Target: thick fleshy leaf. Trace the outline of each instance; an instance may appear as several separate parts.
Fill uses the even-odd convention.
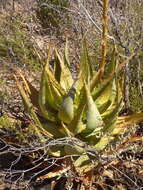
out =
[[[68,155],[80,155],[84,153],[85,153],[85,149],[77,145],[73,144],[69,144],[64,146],[64,150],[67,156]]]
[[[114,86],[112,79],[108,84],[107,82],[107,86],[104,87],[106,88],[102,88],[101,94],[97,97],[99,98],[96,98],[95,102],[97,106],[97,109],[98,107],[100,113],[102,113],[106,111],[107,109],[111,104],[112,98],[113,94],[116,94],[114,93],[113,84]]]
[[[63,88],[67,91],[70,89],[73,84],[72,74],[71,73],[68,67],[64,62],[58,52],[56,48],[55,51],[55,52],[57,60],[57,65],[59,62],[59,64],[61,68],[60,83],[62,87]],[[58,69],[57,72],[59,72]]]
[[[88,53],[87,44],[85,39],[84,38],[83,44],[81,57],[79,70],[79,74],[83,81],[86,81],[89,85],[91,72],[90,64],[91,66],[90,61],[90,59]]]
[[[81,91],[80,95],[78,95],[79,101],[76,105],[77,107],[75,110],[74,118],[73,119],[69,125],[68,128],[69,126],[69,128],[75,135],[82,132],[86,127],[85,123],[84,125],[82,118],[83,120],[83,114],[85,110],[86,104],[85,90],[84,87]]]
[[[82,91],[83,91],[84,83],[84,81],[82,77],[81,78],[81,74],[80,73],[75,81],[74,80],[73,86],[74,86],[76,90],[76,94],[74,102],[77,107],[80,101],[80,97],[81,98],[80,96]]]
[[[36,124],[38,128],[35,128],[37,132],[37,133],[41,139],[42,140],[43,140],[43,136],[40,134],[40,130],[44,135],[47,135],[51,137],[53,136],[50,132],[46,131],[41,124],[41,123],[38,118],[33,108],[33,106],[29,100],[29,99],[23,88],[18,81],[16,77],[17,85],[17,86],[21,95],[24,105],[28,113],[29,113]]]
[[[74,87],[72,87],[69,91],[67,95],[63,98],[63,102],[61,104],[58,114],[59,119],[64,122],[66,123],[70,123],[72,120],[74,116],[74,99],[76,91]]]
[[[105,148],[110,142],[111,141],[115,138],[113,134],[112,135],[112,131],[116,128],[116,118],[115,118],[109,122],[107,122],[109,123],[105,125],[104,129],[100,131],[100,132],[94,135],[94,134],[93,132],[93,136],[89,137],[89,139],[88,139],[91,144],[92,142],[92,144],[96,149],[101,150]]]
[[[117,126],[113,124],[115,124],[117,120],[117,116],[119,112],[121,107],[123,107],[121,105],[121,101],[120,104],[116,105],[113,109],[109,110],[109,111],[106,116],[104,115],[103,119],[105,123],[104,130],[103,128],[104,133],[108,133],[108,134],[112,132]]]
[[[92,163],[90,158],[89,158],[87,154],[82,154],[80,157],[74,160],[74,164],[76,171],[80,173],[80,174],[84,174],[90,171],[92,171],[92,170],[95,166],[95,162],[94,164]]]
[[[142,121],[143,119],[143,112],[138,112],[140,113],[136,113],[131,115],[118,117],[117,120],[117,125],[115,129],[113,131],[113,135],[115,135],[123,133],[129,128],[134,125]]]
[[[143,112],[137,112],[139,113],[135,113],[127,116],[122,116],[118,117],[118,122],[119,122],[123,123],[127,125],[132,124],[136,124],[141,121],[143,120]]]
[[[108,117],[104,117],[105,126],[104,127],[101,134],[102,134],[100,140],[95,144],[95,148],[102,150],[103,149],[115,138],[115,135],[119,135],[121,131],[121,129],[117,123],[117,118],[119,111],[120,110],[122,106],[121,107],[121,102],[115,106],[114,107],[108,114],[108,116],[106,115]]]
[[[109,121],[110,123],[110,120],[117,118],[119,112],[122,108],[123,107],[122,96],[122,91],[120,87],[120,84],[119,83],[115,85],[116,89],[114,89],[114,93],[116,94],[113,94],[112,100],[111,104],[105,112],[101,115],[106,125]]]
[[[87,108],[86,112],[87,110],[86,120],[87,120],[85,133],[87,132],[91,132],[97,128],[99,128],[104,125],[104,123],[100,114],[96,106],[96,105],[93,100],[88,86],[85,84],[86,100],[87,104]]]
[[[115,136],[116,138],[116,135],[122,134],[120,133],[123,132],[123,128],[121,126],[117,125],[117,121],[116,117],[112,120],[108,121],[108,122],[105,126],[103,130],[103,134],[104,134],[100,139],[98,142],[98,143],[95,144],[95,148],[100,149],[98,148],[103,149],[110,143],[110,141],[114,140]]]
[[[118,119],[113,119],[115,120],[110,121],[110,127],[108,123],[108,125],[107,129],[104,133],[106,134],[98,141],[99,142],[95,144],[95,148],[100,149],[100,150],[105,148],[111,141],[115,139],[117,135],[123,134],[125,132],[131,127],[135,124],[143,120],[143,114],[142,112],[140,113],[133,114],[129,116],[118,117]],[[140,141],[140,138],[139,139]]]
[[[117,117],[119,112],[122,108],[122,94],[121,89],[118,84],[116,87],[116,97],[112,100],[114,100],[105,113],[102,114],[102,117],[105,123],[105,125],[102,131],[103,134],[102,135],[99,141],[95,144],[95,148],[100,149],[104,149],[110,142],[112,140],[116,137],[113,136],[115,135],[114,132],[115,128],[116,130],[118,129],[117,122]]]
[[[65,91],[60,84],[56,79],[52,72],[50,71],[48,65],[46,65],[45,68],[45,72],[48,79],[52,84],[59,92],[62,96],[64,96],[66,92]]]
[[[42,116],[42,114],[40,110],[40,108],[38,102],[38,93],[39,93],[37,89],[27,80],[21,72],[18,72],[18,73],[20,76],[24,84],[25,89],[28,94],[32,104],[35,108],[37,113],[41,116]]]
[[[102,150],[115,138],[111,136],[105,136],[103,137],[102,137],[100,141],[94,146],[97,150]]]
[[[94,73],[93,77],[91,78],[90,85],[90,89],[92,93],[94,89],[96,86],[97,88],[98,83],[99,85],[100,79],[100,69],[99,71]]]
[[[55,121],[57,120],[56,113],[53,113],[55,112],[51,110],[49,105],[47,101],[47,96],[48,94],[47,89],[48,85],[47,87],[47,82],[44,76],[44,74],[42,74],[40,89],[39,94],[39,99],[38,97],[39,101],[39,105],[42,113],[45,118],[50,121]],[[44,70],[43,72],[45,72]]]
[[[61,75],[61,67],[59,63],[59,61],[57,57],[55,57],[54,64],[54,74],[55,78],[60,85]]]
[[[44,86],[45,84],[46,91],[45,89],[46,96],[46,100],[48,105],[53,109],[58,111],[60,107],[61,102],[62,103],[64,95],[64,90],[62,90],[62,89],[57,82],[57,81],[52,79],[52,77],[51,73],[48,69],[45,69],[44,73],[43,71],[43,77],[45,81]]]
[[[32,105],[24,89],[21,85],[16,76],[14,76],[15,78],[18,89],[22,98],[25,109],[29,112],[32,107]]]
[[[67,128],[67,124],[66,126],[62,121],[61,123],[62,127],[62,131],[63,131],[65,135],[71,138],[72,137],[74,137],[73,132],[72,134],[72,130],[71,132],[68,127]]]
[[[101,81],[100,79],[100,75],[101,71],[99,68],[98,72],[95,73],[92,78],[90,82],[90,86],[91,92],[93,91],[95,87],[99,86],[100,83],[100,88],[102,88],[101,86],[107,85],[106,84],[106,83],[109,78],[109,81],[111,81],[113,77],[116,70],[117,58],[116,52],[114,47],[112,58],[111,56],[111,62],[108,66],[107,72],[106,79],[103,80],[105,81]]]
[[[106,92],[106,88],[108,92],[110,94],[109,92],[112,92],[107,89],[111,88],[113,82],[113,78],[114,76],[113,75],[111,76],[106,79],[105,79],[102,81],[98,83],[98,87],[94,88],[94,90],[92,92],[92,96],[94,100],[94,101],[98,99],[96,98],[100,98],[101,95],[104,99],[105,98],[107,97],[103,97],[105,96],[101,94],[104,93],[102,94],[106,93],[104,94],[108,93]]]
[[[65,155],[64,150],[64,145],[60,144],[56,144],[58,145],[53,145],[49,146],[47,151],[49,155],[56,157],[60,157]]]

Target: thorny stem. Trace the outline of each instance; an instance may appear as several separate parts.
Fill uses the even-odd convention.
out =
[[[99,68],[100,70],[100,79],[101,79],[104,73],[105,66],[106,64],[107,48],[108,31],[108,14],[107,16],[108,12],[109,0],[103,0],[103,23],[102,38],[102,60]]]

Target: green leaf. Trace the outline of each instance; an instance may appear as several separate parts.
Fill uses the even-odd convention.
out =
[[[113,91],[111,91],[113,80],[114,75],[111,76],[106,79],[105,79],[99,83],[98,82],[98,87],[94,88],[94,90],[92,92],[92,96],[94,100],[94,101],[98,99],[99,97],[99,102],[101,98],[104,99],[102,98],[106,99],[106,95],[108,94],[108,99],[110,95],[110,93]]]
[[[118,117],[118,121],[119,121],[126,124],[126,125],[131,124],[135,124],[141,121],[142,121],[143,117],[143,112],[137,112],[139,113],[135,113],[127,116],[122,116]]]
[[[108,120],[106,121],[108,121],[117,115],[122,108],[123,104],[122,103],[122,91],[119,81],[116,80],[118,79],[114,79],[112,89],[112,93],[110,98],[111,102],[111,103],[107,110],[102,114],[101,115],[104,121]]]
[[[83,44],[81,58],[80,62],[80,66],[79,71],[80,71],[79,74],[82,79],[82,80],[87,82],[88,85],[90,81],[91,68],[90,67],[91,63],[90,65],[90,59],[88,53],[87,44],[85,39],[84,38]]]
[[[64,146],[62,145],[56,144],[58,145],[53,146],[55,145],[49,146],[47,152],[48,150],[48,155],[51,155],[55,157],[60,157],[65,155],[64,150]]]
[[[55,49],[55,53],[57,58],[57,60],[61,68],[60,83],[63,89],[64,87],[65,91],[68,91],[71,87],[73,84],[72,74],[71,73],[68,67],[64,62],[60,56],[57,50],[58,49]],[[57,72],[59,72],[58,69]]]
[[[57,57],[55,57],[54,66],[54,74],[55,78],[58,82],[60,85],[61,75],[61,67],[59,63],[59,61]]]
[[[97,145],[93,146],[98,150],[103,150],[110,142],[111,141],[115,138],[111,136],[105,136],[103,137],[102,137],[98,143],[95,144]]]
[[[63,102],[61,104],[58,114],[59,119],[64,122],[66,123],[70,123],[72,120],[74,116],[74,99],[76,91],[74,87],[72,87],[69,91],[67,95],[63,98]]]
[[[121,116],[117,118],[117,126],[113,131],[114,136],[115,134],[119,134],[126,131],[126,129],[130,128],[129,127],[134,125],[142,121],[143,119],[143,112],[137,112],[139,113],[135,113],[127,116]]]
[[[97,72],[95,72],[90,82],[90,89],[92,93],[94,89],[100,82],[100,70]]]
[[[83,120],[83,114],[85,110],[86,104],[85,90],[83,87],[81,91],[79,96],[78,94],[79,102],[78,101],[76,105],[78,107],[75,110],[74,118],[73,119],[69,125],[68,128],[69,126],[69,128],[75,135],[82,132],[86,127],[87,126],[83,123],[82,118]]]
[[[40,134],[40,130],[44,135],[52,136],[50,137],[54,136],[49,132],[45,130],[44,129],[42,125],[41,124],[41,123],[38,118],[33,108],[33,106],[29,100],[29,99],[23,88],[18,81],[16,77],[17,85],[17,86],[21,95],[24,105],[27,111],[31,116],[37,126],[35,126],[35,128],[37,132],[37,133],[42,141],[44,140],[44,139],[41,133]]]
[[[100,114],[96,106],[96,105],[93,100],[88,86],[85,84],[86,99],[87,105],[87,113],[86,117],[87,119],[86,130],[84,131],[85,133],[88,132],[93,132],[94,129],[95,131],[95,129],[100,127],[104,125],[104,123]]]
[[[49,105],[47,101],[47,95],[48,97],[47,90],[47,86],[48,88],[47,83],[47,82],[45,78],[44,73],[45,72],[44,70],[41,78],[41,83],[40,87],[39,96],[38,101],[39,99],[39,105],[42,113],[45,118],[50,121],[55,121],[57,120],[56,113],[55,113],[51,110]]]
[[[38,95],[39,93],[37,89],[27,80],[21,72],[18,72],[18,73],[20,76],[24,84],[25,88],[25,90],[26,90],[28,94],[32,104],[35,108],[37,110],[35,110],[38,115],[42,116],[42,115],[38,102]]]
[[[68,155],[80,155],[84,153],[85,151],[85,149],[77,145],[73,144],[69,144],[64,146],[64,150],[67,156]]]
[[[52,74],[49,70],[45,68],[45,71],[43,73],[43,78],[45,79],[45,83],[46,91],[45,90],[46,96],[46,100],[48,105],[53,109],[58,111],[63,100],[63,98],[65,93],[63,89],[62,91],[62,89],[56,80],[56,79],[53,78]]]

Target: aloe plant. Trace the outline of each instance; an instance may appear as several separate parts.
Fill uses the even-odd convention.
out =
[[[56,48],[54,49],[55,55],[55,61],[53,70],[51,71],[48,63],[44,66],[41,78],[40,90],[39,91],[20,73],[19,73],[24,83],[24,88],[17,78],[17,85],[22,97],[25,107],[34,120],[38,128],[39,134],[47,135],[56,139],[64,137],[74,137],[79,139],[98,150],[102,150],[118,135],[127,129],[127,126],[131,125],[140,121],[143,119],[143,113],[136,113],[132,115],[119,117],[118,115],[123,106],[122,95],[122,80],[119,78],[120,68],[117,63],[117,55],[114,49],[108,73],[104,77],[100,78],[100,68],[98,72],[91,72],[90,63],[86,42],[84,42],[79,73],[77,79],[73,80],[69,67],[69,60],[67,50],[67,44],[63,61]],[[79,146],[70,149],[73,155],[73,152],[81,154],[87,151],[83,148],[82,151]],[[61,154],[70,154],[69,148],[62,146],[61,149]],[[42,123],[38,116],[42,116],[47,122]],[[61,68],[58,71],[57,68]],[[51,150],[50,154],[52,154]]]

